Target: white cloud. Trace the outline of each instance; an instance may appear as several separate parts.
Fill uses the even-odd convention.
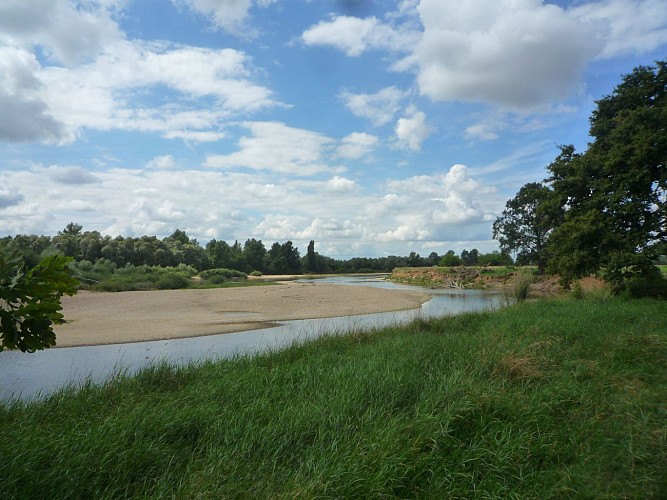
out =
[[[96,183],[100,180],[84,168],[77,166],[64,166],[52,165],[45,170],[46,174],[57,183],[69,185],[76,185]]]
[[[121,41],[108,46],[94,62],[70,68],[57,66],[41,67],[35,56],[22,49],[0,46],[0,105],[0,140],[21,141],[67,142],[75,139],[82,127],[103,130],[118,129],[160,132],[166,137],[201,142],[212,142],[224,136],[218,130],[223,122],[233,116],[250,113],[276,105],[268,88],[252,83],[252,69],[248,58],[244,53],[231,49],[211,49],[194,47],[172,46],[162,43],[129,42]],[[168,87],[176,92],[168,100],[160,95],[158,86]],[[150,105],[136,103],[137,95],[150,96],[154,102]]]
[[[402,100],[409,94],[392,86],[383,89],[373,94],[356,94],[345,91],[340,94],[341,99],[344,101],[346,106],[354,115],[365,118],[370,119],[375,126],[380,126],[390,122],[400,109]]]
[[[359,185],[354,181],[350,179],[343,177],[335,176],[327,181],[325,185],[325,190],[330,192],[337,193],[349,193],[357,191],[360,189]]]
[[[66,0],[4,0],[0,5],[0,44],[13,45],[31,50],[36,46],[41,47],[44,53],[59,62],[70,65],[82,60],[92,58],[108,44],[124,37],[108,8],[114,4],[106,5],[94,1],[82,2],[74,2]]]
[[[422,142],[431,135],[432,129],[426,124],[426,116],[423,112],[416,110],[413,106],[406,110],[407,117],[399,119],[395,126],[395,131],[398,141],[399,146],[407,148],[414,151],[420,151]]]
[[[570,10],[574,18],[589,22],[605,24],[606,29],[605,46],[601,56],[608,57],[631,53],[642,54],[656,49],[667,42],[667,3],[663,0],[604,0],[579,4]]]
[[[348,159],[360,159],[370,154],[376,147],[379,141],[377,137],[366,133],[361,133],[355,132],[343,138],[336,151],[337,156]]]
[[[528,110],[552,101],[568,97],[579,86],[579,75],[588,61],[599,55],[603,47],[599,26],[580,21],[559,7],[536,0],[498,0],[494,2],[483,0],[469,0],[465,2],[442,2],[438,0],[421,0],[419,10],[424,29],[423,36],[415,51],[414,58],[418,66],[418,85],[421,93],[435,100],[456,100],[488,103],[515,110]]]
[[[241,167],[256,170],[267,170],[287,174],[306,176],[333,170],[325,163],[325,154],[333,145],[333,139],[311,131],[291,127],[279,122],[247,122],[243,125],[251,132],[251,136],[242,137],[239,141],[239,151],[226,155],[209,155],[204,163],[206,167],[222,168]]]
[[[342,176],[335,176],[320,180],[298,180],[284,175],[269,182],[272,173],[263,171],[243,173],[214,170],[111,169],[94,172],[98,182],[64,186],[48,174],[58,169],[68,170],[72,167],[34,167],[7,172],[2,179],[2,186],[22,186],[22,193],[0,188],[0,199],[5,206],[0,211],[0,227],[13,234],[35,232],[53,235],[73,219],[87,230],[98,230],[104,234],[134,236],[154,234],[165,238],[178,227],[204,242],[211,238],[242,241],[251,237],[262,239],[268,247],[272,241],[292,240],[304,250],[310,239],[343,255],[406,253],[405,242],[417,242],[421,245],[444,238],[469,239],[478,234],[480,222],[485,221],[487,233],[489,212],[485,204],[493,189],[471,176],[466,166],[458,165],[444,172],[392,180],[372,191],[365,190],[353,180]]]
[[[57,142],[65,138],[66,134],[63,124],[53,117],[48,105],[41,94],[44,87],[35,75],[39,72],[40,66],[34,55],[25,50],[13,47],[0,47],[0,141],[20,142],[31,141]]]
[[[188,142],[216,142],[225,137],[225,134],[221,132],[212,131],[176,130],[165,132],[164,137],[170,139],[181,139]]]
[[[162,156],[157,156],[152,159],[146,163],[146,168],[153,169],[170,169],[174,168],[176,164],[173,155],[160,155]]]
[[[329,46],[339,49],[349,56],[353,57],[358,56],[369,50],[381,49],[396,52],[409,51],[416,39],[417,33],[411,30],[403,30],[383,23],[375,17],[361,18],[346,16],[336,16],[330,21],[323,21],[311,27],[302,34],[302,39],[307,46]]]
[[[185,5],[190,9],[208,18],[215,27],[234,34],[242,34],[246,36],[250,34],[249,29],[246,22],[251,8],[255,5],[262,7],[267,7],[277,0],[171,0],[175,5]]]
[[[21,204],[24,200],[24,196],[16,190],[11,188],[8,184],[8,180],[4,176],[0,176],[0,211],[9,207]]]

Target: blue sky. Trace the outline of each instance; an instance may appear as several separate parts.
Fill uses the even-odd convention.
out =
[[[72,220],[104,234],[169,236],[177,227],[203,243],[213,238],[229,241],[258,238],[267,244],[292,240],[303,252],[311,238],[320,254],[339,257],[421,254],[476,248],[483,252],[498,249],[490,227],[507,202],[524,183],[542,180],[561,143],[586,149],[589,117],[596,100],[610,93],[625,73],[665,57],[667,42],[667,3],[663,0],[607,0],[546,2],[538,0],[404,0],[3,0],[0,4],[0,234],[55,234]]]

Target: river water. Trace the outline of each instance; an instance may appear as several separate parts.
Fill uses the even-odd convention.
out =
[[[241,354],[251,354],[279,348],[327,333],[341,333],[410,322],[417,318],[431,318],[471,311],[494,309],[500,306],[501,295],[475,290],[436,290],[392,283],[376,277],[356,276],[342,276],[316,280],[320,283],[331,283],[343,286],[369,286],[396,289],[423,290],[433,298],[417,309],[413,310],[331,318],[289,321],[272,328],[209,336],[123,344],[48,349],[31,354],[4,351],[0,353],[0,401],[15,398],[26,400],[42,398],[67,385],[79,385],[87,381],[102,382],[119,373],[131,373],[156,363],[184,364],[204,359],[226,358]]]

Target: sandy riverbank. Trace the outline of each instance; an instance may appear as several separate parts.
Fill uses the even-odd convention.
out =
[[[276,322],[291,320],[330,317],[402,310],[416,308],[429,299],[428,295],[418,291],[392,290],[368,287],[310,283],[287,283],[273,286],[110,293],[80,292],[73,297],[63,297],[63,313],[69,323],[55,327],[58,347],[136,342],[237,332],[271,326]]]

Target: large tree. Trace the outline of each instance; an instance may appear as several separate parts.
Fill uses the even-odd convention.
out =
[[[548,235],[556,222],[558,211],[554,210],[551,202],[552,192],[547,186],[539,183],[528,183],[521,188],[515,197],[508,201],[502,215],[493,223],[493,238],[499,241],[501,249],[504,253],[517,252],[517,263],[531,263],[536,264],[542,273],[546,267],[546,256],[545,251]]]
[[[593,140],[584,154],[576,155],[572,147],[564,148],[563,153],[569,153],[550,165],[550,183],[559,207],[565,211],[564,223],[555,229],[548,248],[550,254],[549,269],[568,280],[604,269],[608,280],[618,285],[627,277],[637,275],[650,276],[656,273],[652,261],[667,239],[665,196],[667,189],[667,64],[663,60],[652,67],[639,67],[625,77],[609,96],[597,101],[597,107],[590,119],[590,134]]]

